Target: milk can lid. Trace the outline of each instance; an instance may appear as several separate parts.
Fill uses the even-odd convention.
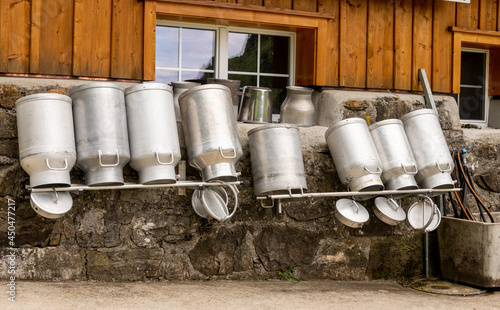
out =
[[[53,219],[61,217],[72,208],[73,202],[70,192],[38,192],[36,193],[31,193],[30,198],[30,203],[33,209],[40,215],[44,217]]]
[[[172,93],[172,88],[167,84],[163,83],[149,82],[145,82],[147,83],[143,83],[131,86],[125,89],[125,96],[135,92],[147,90],[160,90],[167,91],[171,93]]]

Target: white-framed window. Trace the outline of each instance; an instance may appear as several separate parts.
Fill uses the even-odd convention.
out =
[[[158,20],[156,31],[156,81],[166,83],[183,80],[199,80],[203,81],[210,77],[239,80],[241,81],[241,86],[255,86],[272,88],[275,103],[281,103],[286,97],[286,86],[293,85],[295,69],[295,32],[233,27],[174,22]]]
[[[487,127],[488,121],[488,115],[490,100],[488,96],[489,57],[489,51],[482,49],[462,48],[461,55],[461,69],[460,92],[458,99],[460,118],[462,123],[478,124],[482,127]]]

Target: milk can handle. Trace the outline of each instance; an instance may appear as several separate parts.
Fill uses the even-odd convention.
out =
[[[116,163],[112,164],[103,164],[102,161],[102,155],[103,157],[101,150],[98,150],[99,160],[99,164],[103,167],[115,167],[119,165],[120,161],[119,153],[117,149],[116,151],[116,156],[117,160]]]
[[[46,165],[50,170],[63,171],[67,169],[68,167],[68,163],[67,159],[64,159],[65,166],[61,168],[51,167],[49,163],[49,158],[46,158]]]
[[[414,169],[414,171],[408,171],[403,162],[402,165],[401,163],[403,169],[405,173],[410,175],[414,175],[418,173],[418,169],[416,165],[417,164],[413,164],[412,166]]]
[[[235,158],[237,154],[236,155],[236,151],[234,147],[231,148],[232,152],[233,150],[233,154],[232,158],[231,156],[226,156],[223,154],[223,150],[222,147],[219,147],[219,150],[222,157],[226,159],[231,159]]]
[[[447,163],[448,167],[448,169],[444,170],[446,169],[441,169],[440,165],[438,165],[440,164],[436,162],[436,164],[437,168],[442,172],[440,173],[451,172],[453,170],[451,164],[449,163]]]
[[[382,173],[382,169],[378,166],[377,167],[377,171],[373,172],[369,170],[369,168],[365,166],[364,168],[368,173],[373,174],[380,174]]]
[[[288,192],[290,197],[303,197],[304,195],[303,188],[300,184],[300,194],[295,194],[297,195],[292,194],[292,187],[293,186],[289,185],[287,187]]]
[[[164,165],[171,165],[174,161],[174,155],[172,151],[170,151],[171,159],[171,161],[169,162],[163,162],[161,161],[159,155],[160,157],[160,153],[157,150],[155,153],[157,162],[159,163],[157,164]]]

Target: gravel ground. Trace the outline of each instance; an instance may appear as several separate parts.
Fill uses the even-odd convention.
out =
[[[402,286],[395,282],[389,281],[338,282],[334,281],[305,281],[298,283],[283,281],[219,281],[197,282],[104,283],[82,282],[33,282],[21,281],[16,284],[16,303],[10,302],[6,292],[0,300],[0,309],[170,309],[323,309],[405,309],[500,309],[500,290],[473,297],[451,296],[427,293]]]

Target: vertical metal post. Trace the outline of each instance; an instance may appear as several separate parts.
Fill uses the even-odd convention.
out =
[[[179,180],[181,181],[185,181],[186,179],[186,162],[185,160],[181,160],[179,163],[178,168]],[[186,194],[186,189],[183,187],[179,187],[178,190],[178,195],[185,196]]]
[[[435,112],[436,114],[438,113],[432,93],[431,88],[426,75],[425,69],[418,69],[419,80],[420,80],[424,93],[424,95],[427,105],[428,108],[432,108]]]
[[[429,273],[429,234],[427,231],[425,234],[425,278],[428,279],[430,278]]]

